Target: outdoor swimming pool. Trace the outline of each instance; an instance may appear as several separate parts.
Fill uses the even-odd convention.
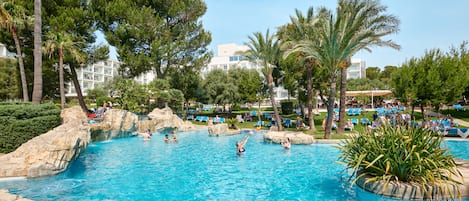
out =
[[[86,151],[71,166],[69,170],[57,176],[38,179],[0,182],[0,189],[5,188],[16,194],[38,201],[47,200],[235,200],[366,200],[389,200],[364,191],[356,187],[350,188],[344,167],[336,162],[339,151],[331,145],[293,145],[291,151],[286,151],[278,144],[267,144],[262,141],[262,133],[251,136],[246,146],[246,152],[239,157],[235,151],[235,142],[244,136],[208,137],[207,131],[178,133],[179,143],[164,144],[162,134],[155,134],[150,142],[143,142],[141,137],[126,138],[91,144]],[[447,146],[453,146],[450,141]]]

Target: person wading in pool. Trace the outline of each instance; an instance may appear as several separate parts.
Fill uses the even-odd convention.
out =
[[[177,134],[176,136],[174,129],[172,132],[171,130],[172,139],[174,143],[177,143],[178,141]]]
[[[282,147],[286,150],[289,150],[291,147],[291,143],[289,138],[287,137],[285,141],[281,143]]]
[[[250,136],[244,136],[242,140],[236,143],[237,153],[237,154],[241,154],[241,153],[245,152],[245,144],[246,144],[249,137]]]

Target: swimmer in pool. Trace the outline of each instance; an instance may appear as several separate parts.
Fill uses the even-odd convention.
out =
[[[240,154],[244,152],[245,152],[245,143],[246,145],[248,138],[249,140],[249,136],[244,136],[242,140],[236,143],[237,153]]]

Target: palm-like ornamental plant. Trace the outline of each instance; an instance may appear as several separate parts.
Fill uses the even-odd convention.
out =
[[[277,60],[280,56],[280,49],[279,45],[278,40],[274,35],[270,35],[268,29],[264,37],[261,32],[256,32],[251,36],[249,36],[249,42],[245,44],[250,48],[246,52],[242,53],[251,61],[256,62],[260,62],[263,67],[263,73],[267,80],[271,102],[274,112],[275,117],[278,122],[278,130],[283,130],[283,127],[279,120],[280,118],[276,103],[273,89],[274,87],[272,72],[274,67]]]
[[[18,29],[21,29],[32,23],[32,18],[26,15],[26,10],[22,7],[16,4],[8,2],[0,2],[0,26],[6,29],[11,32],[13,39],[15,43],[16,52],[19,66],[24,101],[27,102],[29,101],[29,97],[25,72],[23,59],[23,55],[20,42],[18,35]]]
[[[454,179],[461,176],[453,157],[448,150],[441,146],[444,141],[443,137],[437,135],[432,131],[420,128],[394,127],[386,126],[378,130],[364,133],[346,140],[339,148],[342,152],[339,159],[347,168],[352,170],[351,178],[353,184],[360,179],[365,179],[365,183],[376,181],[383,181],[385,187],[392,182],[418,183],[426,194],[434,187],[440,187],[440,193],[446,193],[453,195],[451,184],[457,186],[461,183]]]
[[[64,109],[65,107],[65,102],[64,81],[64,59],[67,53],[70,57],[74,58],[77,62],[83,62],[84,58],[77,45],[81,42],[75,42],[73,36],[69,34],[65,33],[60,33],[62,32],[56,33],[48,32],[46,36],[47,40],[45,41],[44,48],[44,52],[49,54],[50,58],[54,53],[58,52],[59,60],[59,85],[61,101],[61,108]]]
[[[328,114],[333,114],[333,110],[335,99],[337,80],[341,68],[346,67],[347,60],[360,50],[364,50],[371,51],[370,47],[377,46],[386,46],[398,49],[400,47],[391,40],[382,40],[382,37],[398,32],[399,20],[394,16],[384,14],[386,7],[380,5],[378,1],[372,0],[340,0],[335,15],[331,12],[324,11],[319,14],[317,23],[321,25],[316,28],[315,33],[318,38],[314,40],[305,40],[301,41],[293,47],[291,51],[303,52],[307,58],[312,58],[317,59],[322,66],[329,71],[329,79],[330,89],[327,108]],[[328,118],[325,135],[326,140],[330,138],[332,121],[333,115],[328,115]]]
[[[319,38],[315,35],[315,31],[314,26],[317,25],[318,18],[314,13],[313,7],[310,7],[305,15],[299,10],[295,10],[296,16],[294,17],[290,17],[291,21],[290,23],[280,28],[278,34],[280,38],[281,46],[282,49],[286,50],[284,56],[286,57],[291,56],[295,56],[295,51],[290,51],[294,45],[300,41],[309,40],[315,40],[319,42]],[[318,61],[316,59],[310,58],[305,59],[303,54],[296,54],[298,60],[302,60],[303,66],[302,71],[306,72],[307,92],[308,116],[309,122],[310,130],[315,130],[314,121],[314,116],[312,115],[313,105],[312,70],[312,69]]]

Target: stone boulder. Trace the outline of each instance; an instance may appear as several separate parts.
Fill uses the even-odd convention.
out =
[[[80,106],[72,106],[72,107],[65,109],[61,111],[62,124],[73,123],[80,123],[80,124],[87,121],[87,116],[83,111]]]
[[[166,107],[162,109],[156,108],[151,112],[148,115],[148,116],[154,124],[155,131],[156,130],[161,130],[167,128],[182,128],[184,124],[184,121],[177,116],[178,115],[173,114],[172,110],[168,107]]]
[[[168,106],[162,109],[156,108],[151,112],[147,116],[152,120],[148,121],[143,121],[139,122],[138,129],[139,132],[142,132],[149,128],[153,131],[161,131],[167,129],[176,129],[179,131],[183,131],[202,130],[207,129],[207,126],[201,125],[192,124],[192,122],[188,121],[184,121],[172,112],[172,111]]]
[[[264,141],[266,142],[275,143],[279,143],[279,144],[282,142],[287,138],[291,139],[290,140],[291,144],[310,144],[315,143],[315,139],[312,135],[308,135],[301,132],[283,131],[279,132],[275,131],[270,131],[264,134]]]
[[[44,134],[38,136],[30,140],[22,145],[13,152],[0,157],[0,177],[28,177],[30,178],[48,176],[57,174],[66,170],[70,163],[79,156],[79,154],[85,150],[90,141],[89,127],[84,126],[82,122],[86,122],[86,116],[82,110],[72,107],[62,112],[61,116],[65,123]]]
[[[199,125],[191,123],[193,122],[188,121],[184,121],[184,123],[177,128],[180,131],[186,131],[203,130],[207,130],[208,128],[208,126],[204,125]]]
[[[102,141],[114,138],[125,137],[132,135],[137,130],[138,120],[138,116],[135,114],[126,110],[116,109],[111,109],[106,112],[102,121],[96,124],[90,124],[91,130],[91,135],[92,141]]]
[[[240,134],[241,132],[241,130],[240,129],[232,130],[229,129],[227,124],[215,124],[217,125],[209,126],[208,128],[209,136],[222,136],[231,135]]]
[[[3,201],[32,201],[29,199],[23,198],[20,196],[12,194],[9,193],[8,190],[6,190],[0,189],[0,200]]]

